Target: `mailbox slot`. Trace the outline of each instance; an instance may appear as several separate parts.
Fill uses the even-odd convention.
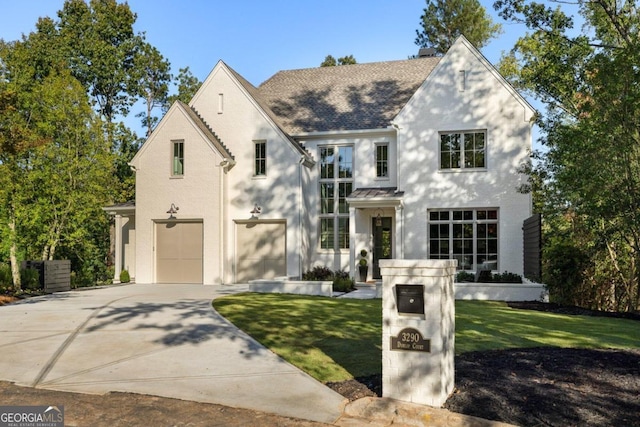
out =
[[[424,307],[424,285],[399,284],[395,286],[397,307],[398,313],[419,314],[425,314]]]

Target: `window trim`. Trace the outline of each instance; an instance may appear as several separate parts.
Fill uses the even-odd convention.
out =
[[[268,157],[267,150],[267,140],[254,140],[254,147],[253,178],[263,178],[267,177],[267,161]],[[257,150],[259,145],[264,145],[264,152],[262,153],[264,157],[259,157]],[[258,162],[260,162],[260,172],[258,166]]]
[[[184,177],[185,173],[185,148],[184,139],[178,140],[171,140],[170,163],[170,176],[173,178],[180,178]],[[179,173],[177,170],[177,165],[176,161],[180,162],[181,159],[181,170]],[[181,150],[176,155],[176,148],[181,146]]]
[[[318,238],[317,242],[319,252],[345,252],[350,250],[350,237],[349,209],[345,199],[354,188],[355,155],[354,144],[327,144],[318,146],[319,171],[318,184]],[[332,219],[333,233],[333,247],[323,247],[323,224]],[[322,198],[322,187],[327,184],[331,184],[333,188],[332,207],[327,209],[328,213],[322,213],[325,199]],[[340,162],[340,150],[346,148],[350,150],[350,162]],[[339,165],[349,164],[350,176],[345,175]],[[332,163],[323,162],[324,157],[332,157]],[[333,177],[326,177],[330,172]],[[345,225],[345,228],[340,228],[341,224]],[[348,186],[351,186],[351,191],[348,191]]]
[[[488,207],[470,208],[427,209],[427,259],[456,259],[454,256],[454,240],[460,240],[464,241],[465,236],[456,238],[454,234],[454,225],[472,224],[473,228],[471,253],[472,261],[470,268],[465,268],[459,263],[457,267],[459,271],[475,271],[479,268],[478,257],[483,254],[494,255],[488,248],[483,253],[479,253],[478,248],[478,241],[483,239],[487,241],[492,240],[487,237],[480,237],[478,231],[478,226],[495,224],[495,242],[495,268],[491,271],[500,271],[500,258],[501,254],[500,247],[500,209],[497,207]],[[431,225],[448,225],[448,231],[447,243],[448,247],[448,258],[432,258],[431,247],[433,239],[431,233]],[[447,212],[448,214],[446,219],[431,219],[431,214],[436,212],[440,213]],[[479,218],[478,212],[495,212],[495,218],[491,218],[487,216],[483,218]],[[464,219],[464,212],[472,211],[472,219]],[[462,212],[462,218],[456,220],[453,212]],[[462,256],[467,255],[463,252]],[[440,254],[442,257],[446,254]]]
[[[461,130],[439,131],[438,134],[438,172],[443,173],[451,173],[470,172],[487,171],[488,167],[488,158],[487,154],[488,150],[488,133],[487,129],[470,129],[468,130]],[[465,155],[464,136],[466,134],[484,134],[484,146],[483,150],[484,158],[484,165],[479,167],[465,167]],[[442,158],[442,135],[452,135],[456,134],[460,135],[460,160],[459,158],[460,167],[449,167],[447,168],[443,167]]]

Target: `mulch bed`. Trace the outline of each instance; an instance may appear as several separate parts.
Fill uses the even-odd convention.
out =
[[[523,426],[619,426],[640,427],[640,349],[624,350],[604,350],[541,347],[535,348],[472,352],[456,356],[456,388],[443,407],[450,411]],[[367,377],[328,385],[352,401],[367,396],[381,396],[381,375]],[[621,316],[611,313],[592,312],[587,310],[542,303],[508,303],[515,308],[524,308],[571,314],[623,317],[640,320],[640,315],[634,314]]]

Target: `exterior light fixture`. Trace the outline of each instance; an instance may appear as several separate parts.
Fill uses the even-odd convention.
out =
[[[253,219],[257,219],[258,217],[261,213],[262,208],[256,204],[254,204],[254,206],[251,212],[250,212],[252,216],[250,217]]]
[[[174,203],[171,203],[171,205],[169,209],[166,213],[170,214],[169,219],[175,219],[174,213],[175,215],[179,209],[179,207],[176,207]]]
[[[375,225],[379,227],[382,226],[382,219],[381,215],[382,211],[383,210],[379,209],[378,208],[377,213],[375,220]]]

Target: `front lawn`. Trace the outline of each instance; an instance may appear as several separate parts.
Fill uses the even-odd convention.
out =
[[[347,380],[353,378],[381,373],[381,300],[361,300],[277,294],[239,294],[216,299],[213,304],[218,312],[274,352],[322,382]],[[587,348],[640,348],[640,325],[635,320],[563,315],[527,310],[512,309],[504,303],[488,301],[456,301],[456,353],[486,350],[545,346]]]

